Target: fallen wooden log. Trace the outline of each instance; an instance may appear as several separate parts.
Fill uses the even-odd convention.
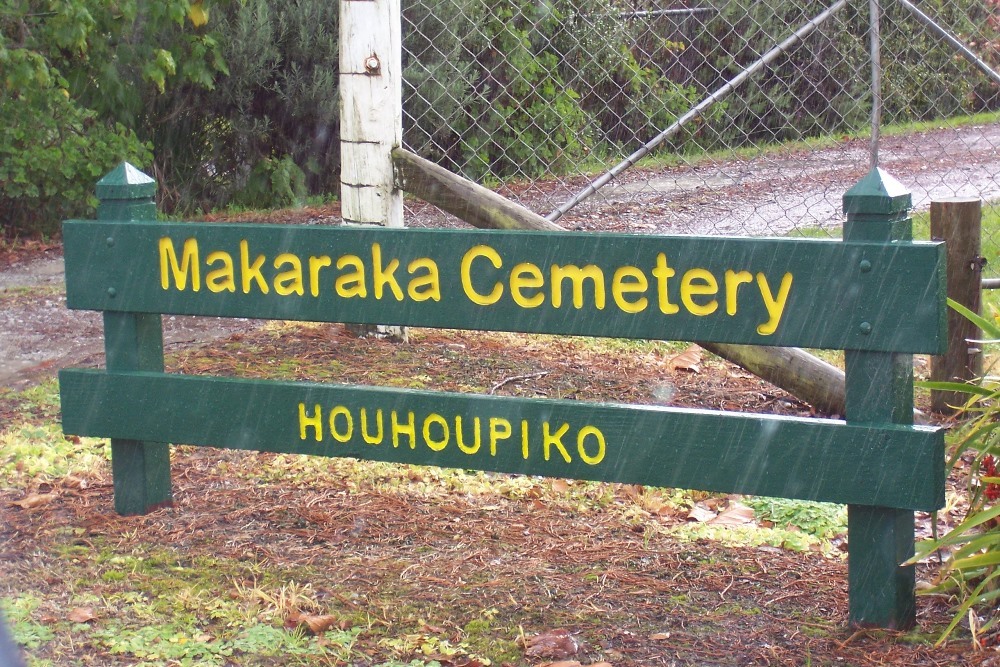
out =
[[[418,197],[478,228],[513,230],[565,231],[562,227],[484,187],[455,174],[402,148],[395,148],[392,154],[397,187]],[[781,348],[700,342],[700,346],[773,384],[812,406],[817,413],[843,416],[845,412],[846,392],[845,375],[842,370],[798,348]]]

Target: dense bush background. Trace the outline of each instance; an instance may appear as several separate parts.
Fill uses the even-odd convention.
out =
[[[157,177],[164,211],[191,212],[230,205],[259,207],[296,204],[311,194],[335,193],[338,188],[338,8],[331,0],[161,0],[157,2],[89,0],[9,0],[0,12],[0,220],[3,231],[53,233],[62,218],[91,212],[93,181],[125,158]],[[813,0],[721,0],[698,5],[707,11],[685,19],[636,17],[659,5],[608,0],[408,0],[404,1],[404,142],[417,152],[471,178],[485,180],[581,172],[589,160],[629,154],[827,5]],[[794,50],[675,138],[667,150],[686,152],[760,144],[864,128],[869,112],[866,3],[855,3]],[[889,5],[884,29],[886,119],[919,120],[999,108],[995,85],[969,85],[971,67],[907,17],[897,5]],[[997,0],[928,0],[921,5],[959,33],[993,36],[977,45],[986,60],[997,64]]]

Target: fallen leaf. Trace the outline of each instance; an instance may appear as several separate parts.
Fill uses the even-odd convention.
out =
[[[655,633],[649,636],[650,640],[659,641],[666,640],[670,638],[670,632],[661,632],[659,633]]]
[[[11,502],[10,504],[21,507],[23,509],[33,509],[48,504],[57,498],[57,494],[47,493],[42,494],[31,494],[20,500]]]
[[[559,493],[565,493],[570,488],[570,484],[566,480],[560,479],[553,479],[551,483],[551,488],[554,492]]]
[[[486,663],[476,658],[464,657],[456,660],[453,658],[450,662],[451,667],[489,667]],[[444,661],[442,664],[446,664]]]
[[[644,488],[642,485],[632,484],[621,484],[619,488],[626,497],[634,501],[644,493]]]
[[[663,517],[664,516],[669,516],[673,514],[673,509],[669,502],[659,498],[653,497],[648,497],[643,504],[644,509],[654,515]]]
[[[525,639],[526,650],[525,655],[533,657],[544,657],[560,659],[576,654],[580,648],[580,642],[566,629],[555,629]]]
[[[754,519],[754,513],[753,509],[738,503],[733,504],[707,523],[715,525],[725,525],[729,526],[744,525],[753,523]]]
[[[673,371],[680,370],[696,373],[700,373],[700,365],[702,361],[702,351],[700,347],[696,345],[691,345],[684,351],[674,356],[667,360],[666,364],[669,369]]]
[[[320,634],[335,626],[337,619],[334,615],[315,615],[299,613],[295,612],[286,617],[285,622],[285,627],[291,629],[299,627],[305,627],[312,634]]]
[[[96,616],[92,607],[78,607],[73,609],[68,613],[67,618],[70,621],[76,623],[86,623],[95,619]]]
[[[61,482],[64,487],[81,490],[88,488],[89,484],[86,479],[73,475],[67,475],[62,478]]]
[[[583,667],[579,661],[571,660],[560,660],[560,661],[541,663],[540,667]]]
[[[696,503],[687,516],[687,520],[698,522],[709,522],[716,518],[717,514],[713,511],[700,503]]]

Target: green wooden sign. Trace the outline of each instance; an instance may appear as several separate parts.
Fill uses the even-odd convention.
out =
[[[108,371],[64,370],[59,374],[64,432],[111,438],[116,510],[126,514],[145,513],[172,500],[168,444],[177,443],[363,459],[848,503],[850,619],[855,624],[907,628],[915,623],[915,571],[900,566],[913,552],[914,510],[933,511],[944,505],[944,438],[942,429],[913,426],[912,353],[941,353],[946,343],[944,250],[941,244],[910,242],[909,193],[892,177],[875,168],[844,196],[845,241],[707,238],[575,233],[499,232],[156,222],[153,180],[124,163],[98,183],[99,221],[65,222],[64,239],[68,307],[104,311]],[[845,349],[847,421],[402,390],[382,388],[164,374],[161,313],[401,325]]]
[[[913,426],[878,428],[836,421],[657,407],[502,397],[370,387],[150,374],[68,370],[61,373],[63,423],[68,433],[140,440],[151,432],[170,442],[285,453],[353,457],[394,462],[792,498],[932,511],[944,503],[944,441],[941,429]]]
[[[944,290],[943,247],[935,243],[848,243],[816,240],[674,237],[579,233],[499,232],[225,224],[163,224],[73,221],[64,226],[68,306],[82,309],[387,324],[823,348],[935,353],[945,344],[943,311],[937,305]]]

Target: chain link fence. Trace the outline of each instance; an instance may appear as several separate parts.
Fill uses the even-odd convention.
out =
[[[496,190],[570,229],[681,234],[781,235],[793,232],[839,235],[841,196],[876,162],[912,191],[916,208],[926,210],[932,197],[979,196],[990,204],[1000,196],[1000,77],[1000,0],[827,0],[405,0],[403,5],[404,65],[404,142],[410,150]],[[413,203],[408,224],[443,224],[431,207]],[[871,48],[872,15],[879,15],[877,49]]]

